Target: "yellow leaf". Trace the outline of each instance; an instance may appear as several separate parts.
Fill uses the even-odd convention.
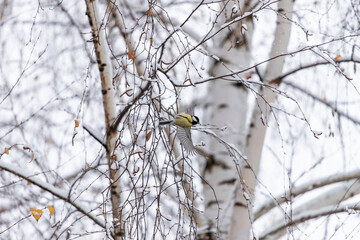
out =
[[[27,185],[31,185],[33,183],[31,181],[27,181]]]
[[[5,154],[9,155],[9,150],[6,146],[5,149]]]
[[[37,221],[41,218],[42,214],[43,213],[41,209],[38,209],[30,208],[30,211],[33,216],[36,220]]]
[[[48,205],[48,207],[50,214],[50,219],[53,214],[54,216],[55,210],[52,206]]]
[[[75,124],[75,128],[79,127],[79,121],[78,120],[74,120]]]
[[[333,59],[336,61],[338,61],[341,57],[341,55],[339,54]]]

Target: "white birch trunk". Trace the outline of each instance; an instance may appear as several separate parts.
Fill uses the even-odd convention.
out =
[[[239,175],[233,159],[229,155],[224,147],[215,140],[209,139],[210,143],[208,144],[210,156],[205,167],[203,176],[207,182],[204,186],[205,209],[204,213],[208,229],[214,232],[218,232],[220,235],[208,235],[206,239],[216,239],[218,236],[221,239],[229,239],[229,233],[232,219],[233,209],[235,202],[236,183],[239,179]],[[233,144],[240,150],[244,148],[246,135],[246,118],[248,110],[248,93],[242,84],[221,80],[216,80],[209,87],[209,106],[207,119],[211,123],[219,127],[227,126],[227,130],[215,132],[225,141]],[[221,62],[215,62],[211,70],[210,74],[214,76],[218,76],[229,73],[229,68],[232,70],[237,70],[249,67],[250,63],[251,54],[250,50],[252,30],[252,18],[248,18],[231,27],[232,31],[224,31],[214,40],[215,44],[213,53],[220,58]],[[246,24],[247,30],[243,39],[241,24]],[[247,234],[249,226],[244,223],[240,228]],[[230,18],[232,6],[228,6],[226,16]],[[224,13],[218,25],[220,25],[227,20]],[[247,214],[247,208],[242,208],[243,214]],[[245,239],[238,235],[236,239]]]
[[[252,171],[244,169],[244,178],[248,187],[254,189],[256,185],[256,180],[253,172],[257,173],[258,172],[261,156],[263,146],[267,128],[267,124],[271,115],[271,109],[269,105],[273,103],[277,94],[268,88],[262,88],[260,92],[262,96],[257,98],[258,107],[256,105],[252,114],[246,150],[246,154],[250,165],[251,165]],[[293,0],[283,0],[278,2],[278,8],[279,14],[277,18],[277,23],[275,31],[275,36],[269,58],[271,58],[287,52],[290,36],[292,23],[288,19],[292,19],[293,4],[294,4]],[[285,57],[279,57],[269,62],[266,69],[264,76],[265,83],[268,84],[267,80],[274,79],[282,73],[285,59]],[[285,19],[283,15],[287,15]]]
[[[101,88],[103,99],[103,105],[105,117],[106,133],[106,140],[107,152],[106,156],[108,161],[111,189],[111,198],[113,221],[113,237],[117,240],[122,239],[124,234],[124,228],[122,218],[120,191],[119,174],[118,168],[114,157],[115,144],[117,137],[116,129],[112,129],[111,127],[114,122],[116,116],[115,115],[114,90],[112,84],[112,70],[110,58],[108,52],[108,46],[105,38],[103,26],[99,26],[98,19],[101,19],[97,13],[97,4],[96,0],[85,0],[87,9],[87,13],[92,33],[92,40],[94,44],[101,82]]]

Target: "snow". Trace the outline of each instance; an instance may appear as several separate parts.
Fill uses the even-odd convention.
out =
[[[211,55],[212,58],[217,61],[220,61],[220,58],[219,57],[215,55]]]

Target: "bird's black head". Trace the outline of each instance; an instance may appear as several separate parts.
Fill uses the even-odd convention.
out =
[[[198,117],[193,115],[192,118],[192,124],[194,125],[199,124],[199,118]]]

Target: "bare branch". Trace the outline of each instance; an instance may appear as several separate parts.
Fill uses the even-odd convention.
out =
[[[50,193],[58,198],[63,200],[69,203],[79,211],[92,220],[98,225],[105,230],[106,226],[104,221],[93,214],[94,209],[88,209],[75,198],[71,197],[67,191],[57,188],[52,185],[48,183],[43,182],[36,177],[37,176],[28,172],[23,168],[20,168],[10,164],[0,161],[0,168],[7,171],[28,181],[32,183],[42,189]]]
[[[325,216],[329,216],[333,214],[340,213],[347,213],[351,214],[352,213],[354,214],[360,211],[360,207],[358,203],[354,203],[356,204],[344,204],[332,206],[328,206],[323,208],[317,209],[313,209],[309,211],[305,211],[299,214],[300,215],[293,216],[291,221],[286,222],[282,221],[272,225],[273,226],[262,233],[260,235],[258,238],[259,240],[263,240],[270,236],[275,234],[279,234],[278,237],[282,236],[282,231],[291,226],[295,226],[301,223],[305,222],[309,220],[314,219]]]
[[[340,116],[345,118],[357,125],[360,125],[360,120],[353,117],[341,110],[331,104],[331,103],[308,91],[302,87],[291,82],[287,81],[283,81],[283,84],[287,85],[296,89],[309,96],[318,102],[328,107],[333,111]]]
[[[323,65],[327,65],[331,63],[328,61],[317,61],[319,62],[310,63],[305,65],[301,65],[298,67],[294,69],[290,70],[285,73],[284,73],[275,79],[270,80],[270,82],[275,81],[279,79],[283,79],[299,71],[315,67]],[[349,62],[360,63],[360,59],[358,58],[351,57],[349,58],[342,58],[338,60],[336,60],[336,63],[344,63]]]
[[[347,173],[341,173],[334,175],[312,180],[299,186],[292,187],[291,192],[292,198],[297,197],[303,194],[322,187],[330,185],[335,183],[348,181],[354,179],[360,178],[360,170],[355,170]],[[286,202],[288,198],[284,196],[284,193],[279,195],[272,198],[272,199],[265,203],[257,209],[254,210],[254,218],[257,219],[273,208],[282,204]]]

